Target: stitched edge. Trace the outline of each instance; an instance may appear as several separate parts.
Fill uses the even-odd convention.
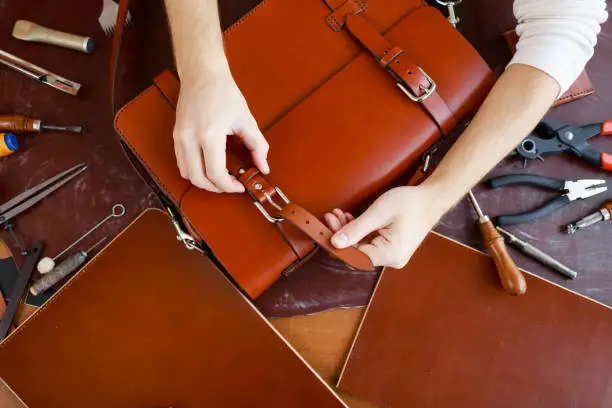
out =
[[[126,233],[131,226],[141,218],[147,212],[145,212],[140,215],[114,238],[108,245],[104,246],[102,250],[95,256],[78,272],[72,277],[69,280],[61,289],[46,302],[39,309],[0,344],[0,348],[4,348],[23,333],[25,328],[29,326],[31,322],[38,318],[40,314],[65,293],[66,289],[71,286],[90,269],[90,267],[97,263],[101,257],[101,254],[120,237]],[[163,213],[163,211],[156,209],[152,209],[149,211],[158,211]]]
[[[171,198],[174,203],[177,204],[177,199],[174,195],[170,193],[167,187],[152,170],[148,164],[136,150],[133,145],[127,138],[121,129],[118,124],[120,118],[130,106],[137,102],[149,93],[155,90],[159,92],[159,91],[156,85],[151,85],[120,109],[115,117],[114,122],[115,131],[119,134],[122,140],[129,146],[131,151],[136,155],[141,163],[148,171],[158,186],[162,188],[164,193]]]
[[[222,35],[227,36],[242,24],[251,16],[264,6],[264,5],[268,3],[268,0],[264,0],[244,15],[238,20],[224,31]]]
[[[557,100],[554,105],[555,106],[570,102],[581,97],[587,96],[592,94],[595,93],[595,89],[588,89],[586,90],[570,94],[564,97]]]

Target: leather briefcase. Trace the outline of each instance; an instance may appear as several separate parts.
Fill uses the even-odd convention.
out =
[[[161,73],[151,86],[121,109],[116,117],[115,126],[123,141],[147,171],[164,197],[174,206],[196,242],[203,242],[225,269],[248,295],[256,297],[283,274],[297,267],[321,247],[357,269],[372,269],[368,256],[354,249],[336,250],[328,242],[332,234],[319,220],[324,212],[337,207],[351,211],[357,209],[395,183],[442,137],[450,132],[460,120],[477,108],[488,92],[494,80],[492,73],[479,55],[436,9],[415,0],[266,0],[224,32],[225,46],[233,75],[271,147],[269,158],[272,174],[263,177],[239,149],[228,149],[228,169],[246,186],[247,194],[216,194],[194,188],[180,176],[174,155],[172,135],[180,83],[171,71]],[[128,1],[122,1],[114,46],[118,48]]]

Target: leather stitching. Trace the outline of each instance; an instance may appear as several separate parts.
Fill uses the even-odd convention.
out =
[[[248,12],[246,14],[225,30],[224,29],[223,35],[226,36],[230,34],[232,32],[239,26],[243,24],[247,19],[259,10],[267,3],[268,3],[268,0],[264,0]]]

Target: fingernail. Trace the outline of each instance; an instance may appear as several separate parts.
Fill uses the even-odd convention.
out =
[[[265,162],[264,161],[263,166],[262,172],[267,175],[268,174],[270,173],[270,168],[267,162]]]
[[[347,247],[349,243],[348,242],[348,237],[345,233],[341,232],[337,232],[332,238],[331,241],[334,246],[341,249]]]

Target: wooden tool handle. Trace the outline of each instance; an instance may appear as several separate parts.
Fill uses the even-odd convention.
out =
[[[4,241],[0,239],[0,260],[8,259],[12,258],[12,255],[10,250],[7,246]]]
[[[56,30],[51,29],[26,20],[18,20],[15,24],[13,31],[13,37],[25,41],[43,43],[54,45],[61,47],[83,52],[88,54],[92,52],[94,44],[92,38],[75,35]]]
[[[31,132],[36,132],[40,130],[36,128],[40,125],[39,121],[28,118],[23,116],[17,115],[0,115],[0,131],[4,131],[16,133]]]
[[[501,280],[502,285],[509,294],[517,296],[524,294],[527,288],[525,278],[512,259],[507,250],[504,239],[497,231],[491,221],[480,223],[481,232],[484,238],[485,246],[495,263]]]

